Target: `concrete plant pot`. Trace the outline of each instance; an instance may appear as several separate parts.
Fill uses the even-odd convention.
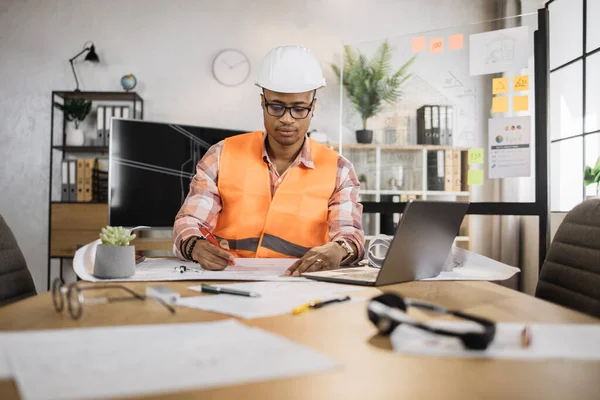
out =
[[[101,244],[97,246],[94,268],[94,276],[104,279],[108,279],[127,278],[133,276],[135,272],[135,246],[121,246],[103,245]]]

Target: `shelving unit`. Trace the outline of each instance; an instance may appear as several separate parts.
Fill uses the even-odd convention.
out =
[[[462,169],[467,156],[468,148],[433,145],[409,145],[365,144],[352,143],[342,145],[342,154],[352,162],[361,182],[360,199],[377,202],[384,201],[400,202],[412,198],[427,200],[436,200],[447,199],[468,201],[471,194],[465,181],[465,173]],[[428,160],[427,153],[440,150],[460,151],[461,179],[460,191],[427,190],[428,186],[427,167]],[[400,218],[400,214],[384,215],[378,214],[363,215],[363,228],[366,240],[371,240],[379,234],[392,234],[389,226],[396,226]],[[470,217],[466,216],[459,235],[456,239],[456,245],[467,249],[471,249],[470,228]],[[399,171],[401,167],[403,172],[396,175],[406,174],[402,178],[395,176],[393,170]],[[337,151],[341,150],[338,144],[330,144],[329,147]],[[390,188],[394,183],[395,178],[398,188]],[[402,181],[400,185],[398,180]]]
[[[97,239],[99,230],[107,224],[108,218],[108,204],[104,202],[93,201],[85,202],[67,202],[56,198],[56,192],[53,185],[61,185],[61,179],[53,179],[57,170],[61,171],[60,165],[56,168],[55,163],[68,159],[76,159],[84,155],[90,159],[95,155],[106,157],[110,148],[106,145],[72,146],[66,146],[67,122],[62,113],[54,107],[54,103],[63,103],[68,99],[84,99],[92,102],[92,110],[87,118],[95,119],[97,106],[101,104],[120,105],[131,105],[131,119],[144,119],[144,100],[135,92],[93,92],[53,91],[51,96],[50,159],[49,188],[48,243],[48,260],[47,279],[48,289],[50,289],[50,283],[52,260],[56,259],[60,260],[60,274],[62,278],[63,260],[72,258],[77,248]],[[139,239],[136,243],[141,248],[155,249],[156,244]]]

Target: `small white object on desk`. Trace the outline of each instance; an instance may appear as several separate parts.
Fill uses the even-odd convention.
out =
[[[148,285],[146,288],[146,296],[150,298],[154,298],[159,299],[168,304],[175,304],[179,301],[180,297],[179,293],[171,289],[165,285]]]

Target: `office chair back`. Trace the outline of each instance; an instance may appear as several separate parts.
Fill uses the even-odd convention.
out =
[[[569,212],[558,229],[549,250],[541,271],[535,296],[593,316],[600,317],[600,198],[585,200]]]
[[[12,232],[3,217],[0,214],[0,306],[8,304],[30,296],[37,295],[32,277],[28,269],[23,255]]]

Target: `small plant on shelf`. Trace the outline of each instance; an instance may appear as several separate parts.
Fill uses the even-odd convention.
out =
[[[586,186],[593,185],[591,184],[596,184],[596,195],[600,194],[599,192],[600,184],[600,158],[599,156],[594,167],[586,166],[584,169],[584,182]]]
[[[63,112],[65,119],[69,122],[73,122],[74,126],[74,129],[67,131],[65,145],[72,146],[80,146],[84,144],[85,140],[84,132],[79,128],[82,121],[83,122],[90,112],[91,108],[91,102],[84,99],[76,99],[66,98],[63,104],[54,101],[54,106]]]
[[[129,244],[136,236],[135,234],[131,234],[131,231],[120,226],[118,227],[107,226],[107,227],[101,229],[100,237],[103,245],[122,246],[128,246]]]
[[[362,143],[371,143],[373,132],[367,129],[367,120],[381,111],[385,103],[394,104],[402,95],[401,86],[413,75],[407,71],[417,56],[412,57],[396,71],[392,71],[392,52],[389,44],[386,40],[380,45],[375,54],[371,59],[347,45],[344,46],[344,55],[343,78],[339,65],[331,64],[332,69],[343,84],[347,94],[352,103],[361,116],[362,120],[362,130],[356,130],[357,142]]]

